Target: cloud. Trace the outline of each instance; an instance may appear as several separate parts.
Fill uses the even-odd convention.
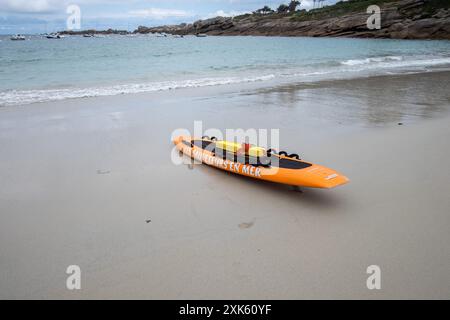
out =
[[[187,11],[181,10],[168,9],[154,8],[148,8],[150,9],[145,9],[129,11],[130,16],[139,17],[158,19],[172,18],[174,17],[178,18],[185,17],[189,17],[193,16],[193,13]]]
[[[203,19],[207,19],[219,16],[222,17],[232,17],[245,14],[250,13],[250,11],[232,11],[226,12],[223,10],[218,10],[218,11],[211,13],[203,17]]]
[[[48,13],[53,12],[60,9],[62,4],[61,1],[53,0],[31,0],[33,1],[27,0],[0,0],[0,11],[16,13]]]
[[[302,0],[301,3],[300,7],[301,9],[305,9],[309,10],[309,9],[313,8],[313,0]]]
[[[127,6],[127,4],[122,4],[120,0],[0,0],[0,12],[10,13],[17,14],[34,14],[41,13],[43,14],[59,12],[64,12],[67,7],[72,4],[79,5],[82,9],[86,7],[94,7],[102,5],[106,7],[112,5],[122,5]],[[130,0],[130,2],[134,2],[134,0]]]

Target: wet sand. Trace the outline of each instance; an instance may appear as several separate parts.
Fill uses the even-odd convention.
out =
[[[274,88],[232,87],[178,90],[169,92],[71,100],[0,109],[0,298],[152,298],[198,299],[335,298],[448,298],[450,294],[449,252],[450,230],[450,172],[448,168],[450,125],[449,73],[441,73],[338,81],[305,86],[287,86]],[[194,120],[203,120],[204,128],[280,128],[280,146],[290,151],[297,151],[307,160],[328,166],[345,174],[352,180],[349,184],[333,190],[304,189],[302,193],[292,191],[289,187],[243,178],[204,166],[174,166],[171,161],[170,133],[177,128],[192,128]],[[82,290],[67,291],[65,269],[70,265],[80,265],[82,272]],[[373,264],[381,266],[381,290],[368,290],[366,286],[366,268]]]

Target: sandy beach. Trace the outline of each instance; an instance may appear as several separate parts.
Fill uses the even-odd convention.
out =
[[[271,86],[243,85],[172,90],[161,92],[66,100],[0,108],[0,299],[142,298],[155,299],[429,299],[450,297],[450,196],[450,172],[448,168],[450,125],[449,72],[428,73],[321,82],[314,84]],[[176,166],[171,162],[171,132],[178,128],[192,129],[195,120],[203,121],[204,128],[279,128],[281,148],[299,153],[304,159],[336,169],[351,179],[349,184],[333,190],[304,189],[301,194],[285,186],[238,177],[203,165],[194,166],[192,171],[186,165]],[[82,269],[82,290],[66,290],[66,267],[77,264]],[[379,265],[382,273],[381,290],[368,290],[366,268],[370,265]]]

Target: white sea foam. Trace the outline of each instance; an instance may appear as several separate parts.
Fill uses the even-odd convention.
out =
[[[403,57],[399,56],[384,56],[380,57],[371,57],[363,59],[352,59],[340,62],[342,63],[340,64],[352,66],[357,65],[362,65],[367,64],[384,62],[395,61],[399,61],[403,60]]]
[[[439,70],[447,70],[450,65],[450,57],[437,57],[411,56],[406,58],[398,56],[384,56],[382,57],[374,57],[362,59],[357,59],[342,61],[337,65],[332,63],[327,66],[315,67],[316,70],[309,68],[304,69],[299,72],[285,73],[281,74],[282,77],[293,77],[305,82],[341,79],[346,79],[379,75],[388,74],[400,74]]]
[[[250,77],[205,78],[177,81],[169,81],[142,83],[116,85],[112,86],[83,88],[68,88],[58,89],[36,90],[13,90],[0,92],[0,106],[23,105],[38,102],[53,101],[77,98],[104,96],[112,96],[122,94],[140,93],[169,90],[174,89],[202,87],[253,82],[269,80],[276,77],[272,74],[260,76]]]
[[[440,65],[450,64],[450,57],[443,57],[439,58],[420,59],[414,60],[415,59],[410,60],[406,60],[394,63],[388,64],[388,66],[397,67],[412,67],[419,66],[430,67]]]
[[[341,62],[341,64],[353,68],[347,70],[367,70],[377,68],[393,69],[397,68],[398,69],[412,67],[432,67],[434,66],[450,64],[450,57],[442,57],[430,56],[426,57],[420,56],[405,57],[393,56],[387,56],[383,57],[377,57],[362,59],[348,60]]]

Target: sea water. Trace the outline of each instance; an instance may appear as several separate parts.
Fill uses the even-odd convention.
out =
[[[230,84],[256,82],[260,83],[275,82],[296,83],[414,72],[430,72],[450,69],[450,41],[425,41],[335,38],[275,37],[211,37],[199,38],[191,36],[180,38],[145,35],[113,35],[90,38],[78,36],[68,36],[62,39],[49,39],[39,36],[28,36],[26,41],[12,41],[6,36],[0,37],[0,106],[16,105],[73,98],[112,95],[184,88],[189,87],[221,86]]]

